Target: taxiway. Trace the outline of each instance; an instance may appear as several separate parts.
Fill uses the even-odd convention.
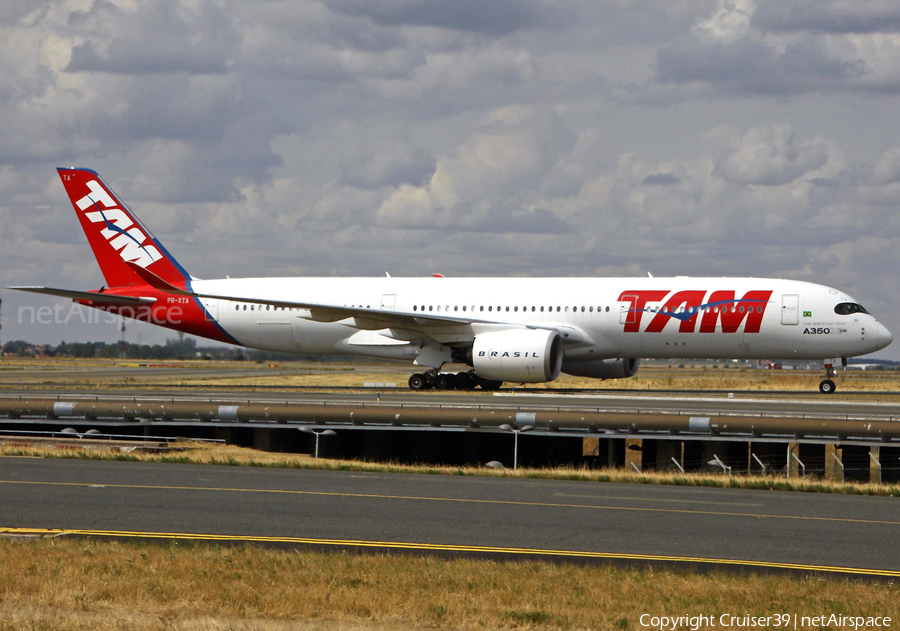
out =
[[[900,549],[890,544],[900,535],[900,507],[895,498],[540,480],[162,464],[11,458],[0,458],[0,529],[51,529],[98,536],[176,538],[298,544],[322,548],[371,548],[484,553],[503,557],[530,556],[586,560],[599,559],[676,564],[743,566],[900,577]]]

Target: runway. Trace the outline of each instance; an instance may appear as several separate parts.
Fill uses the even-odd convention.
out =
[[[708,566],[743,566],[900,577],[900,550],[892,544],[900,534],[900,504],[893,498],[664,486],[447,476],[45,459],[0,458],[0,529],[53,529],[109,536],[184,538],[293,544],[325,549],[352,548],[482,553],[507,559],[528,556],[586,561],[594,559]]]

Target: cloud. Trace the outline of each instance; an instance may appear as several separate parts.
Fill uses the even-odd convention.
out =
[[[720,0],[711,16],[697,20],[689,35],[682,36],[679,41],[658,50],[656,65],[659,80],[679,85],[704,84],[711,90],[720,90],[730,93],[781,94],[832,91],[853,92],[865,91],[894,92],[900,90],[900,41],[894,35],[900,22],[900,12],[896,6],[878,2],[866,3],[822,2],[738,1]]]
[[[876,185],[888,185],[896,183],[900,183],[900,148],[894,148],[883,153],[873,168],[869,178],[870,183]]]
[[[777,186],[790,183],[803,176],[824,166],[828,161],[827,149],[823,143],[814,141],[798,144],[795,140],[792,129],[785,125],[768,125],[751,129],[739,136],[733,137],[717,162],[716,169],[723,179],[732,183],[748,185]]]
[[[455,155],[443,156],[437,159],[434,172],[426,184],[422,186],[402,185],[380,206],[378,213],[384,220],[411,225],[427,224],[443,216],[454,224],[471,225],[489,215],[498,202],[516,194],[516,190],[529,179],[537,176],[541,163],[540,152],[535,138],[526,133],[481,133],[459,148]],[[509,224],[509,229],[516,230],[516,224]]]
[[[763,31],[789,32],[808,31],[823,33],[880,33],[900,31],[900,6],[892,0],[868,0],[861,2],[850,0],[796,0],[792,2],[770,0],[761,4],[758,11],[753,16],[753,26]]]
[[[365,0],[326,0],[326,5],[333,10],[347,14],[365,16],[380,24],[390,26],[425,26],[492,35],[505,35],[516,31],[529,29],[545,24],[550,18],[551,10],[548,5],[532,0],[496,0],[492,3],[479,0],[458,0],[449,3],[438,0],[403,0],[391,2],[369,2]]]
[[[655,173],[645,177],[642,182],[646,185],[651,186],[665,186],[677,184],[682,181],[677,177],[670,173]]]
[[[359,188],[379,188],[383,186],[397,186],[405,184],[419,186],[434,174],[436,159],[425,151],[411,146],[408,142],[397,140],[390,141],[367,147],[356,145],[351,146],[344,155],[342,161],[342,181]]]
[[[102,72],[132,75],[160,73],[222,74],[234,65],[239,43],[239,38],[228,15],[215,3],[204,0],[188,3],[166,0],[137,4],[134,10],[122,10],[110,2],[96,0],[87,11],[70,13],[70,24],[82,26],[87,36],[83,42],[73,46],[68,71]]]
[[[719,2],[714,14],[708,18],[697,20],[692,31],[699,40],[705,43],[718,43],[728,45],[736,42],[749,34],[751,20],[756,12],[757,6],[755,0],[736,0],[728,2]]]

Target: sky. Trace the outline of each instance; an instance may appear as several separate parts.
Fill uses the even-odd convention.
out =
[[[900,4],[894,0],[394,0],[152,0],[3,0],[0,17],[0,285],[37,285],[89,289],[104,284],[54,168],[73,165],[95,169],[193,276],[425,276],[435,272],[450,276],[751,276],[799,279],[841,288],[900,335],[900,283],[897,270],[900,236]],[[50,342],[118,339],[116,320],[69,309],[72,303],[4,290],[0,338]],[[173,333],[147,325],[129,324],[128,341],[159,344]],[[874,356],[900,360],[900,342]],[[35,318],[35,308],[57,305],[53,318]]]

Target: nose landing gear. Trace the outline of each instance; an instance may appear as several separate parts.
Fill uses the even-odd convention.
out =
[[[824,394],[829,394],[833,393],[836,389],[835,382],[831,379],[825,379],[820,382],[819,387],[819,391]],[[834,369],[831,369],[832,374]],[[834,376],[831,374],[827,376]]]
[[[834,366],[834,359],[824,364],[826,374],[824,379],[819,383],[819,391],[823,394],[830,394],[834,393],[836,389],[836,385],[832,378],[836,375],[836,370]],[[847,358],[841,358],[841,366],[847,366]]]

